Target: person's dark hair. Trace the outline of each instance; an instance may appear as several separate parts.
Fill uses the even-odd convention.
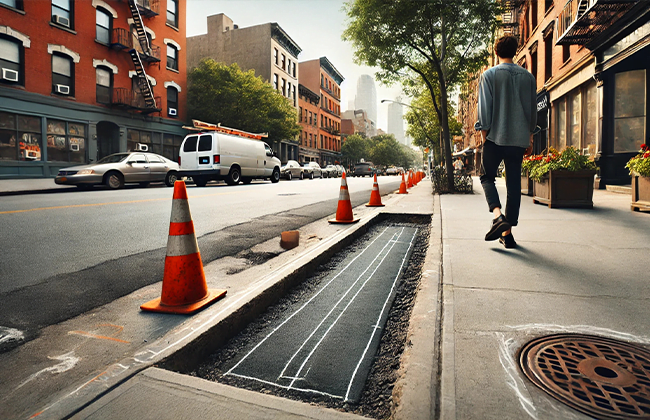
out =
[[[518,47],[518,41],[516,37],[507,35],[500,38],[496,41],[495,46],[495,51],[498,57],[503,58],[513,58],[516,54]]]

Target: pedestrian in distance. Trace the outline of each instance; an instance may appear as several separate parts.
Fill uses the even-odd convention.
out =
[[[480,130],[483,147],[480,175],[480,179],[490,211],[494,217],[488,232],[485,237],[486,241],[498,240],[507,248],[516,248],[516,242],[512,233],[512,227],[517,226],[520,211],[521,193],[520,175],[523,158],[526,152],[531,150],[537,122],[536,95],[536,82],[534,76],[527,70],[512,62],[518,48],[518,39],[512,36],[504,36],[495,41],[495,52],[499,59],[499,64],[485,71],[481,77],[479,87],[478,112],[478,121],[475,126],[476,130]],[[498,167],[503,160],[505,166],[507,197],[505,212],[502,212],[502,206],[495,183]]]
[[[454,162],[454,164],[453,165],[455,170],[460,172],[463,168],[464,165],[460,157]]]

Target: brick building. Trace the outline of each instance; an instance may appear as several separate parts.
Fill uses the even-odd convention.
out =
[[[111,153],[134,149],[138,143],[147,145],[149,150],[175,160],[185,131],[182,127],[186,112],[185,19],[185,0],[66,0],[44,1],[0,0],[0,177],[9,178],[34,177],[53,177],[61,167],[95,161]]]
[[[218,14],[207,17],[208,33],[187,38],[187,62],[189,70],[196,67],[203,58],[211,58],[228,66],[236,62],[243,71],[254,70],[256,75],[271,83],[275,89],[288,99],[295,108],[297,114],[299,109],[298,100],[298,88],[299,72],[298,59],[301,49],[277,23],[266,23],[249,27],[241,28],[230,18],[224,14]],[[298,139],[284,139],[271,145],[283,162],[298,159]]]
[[[319,164],[323,166],[340,162],[341,154],[341,138],[340,134],[341,128],[340,86],[344,78],[326,57],[320,58],[299,63],[300,73],[300,83],[313,92],[317,92],[320,97],[320,105],[317,118],[318,132],[317,147],[319,151]]]
[[[299,162],[321,161],[317,145],[317,141],[319,134],[318,123],[318,119],[320,98],[319,94],[312,91],[299,83],[299,122],[301,126],[299,154]]]

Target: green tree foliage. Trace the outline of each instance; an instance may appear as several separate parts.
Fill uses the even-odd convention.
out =
[[[417,80],[426,86],[442,131],[448,175],[449,189],[453,192],[453,171],[451,151],[450,118],[448,103],[448,92],[462,81],[468,72],[474,72],[487,63],[487,43],[491,41],[501,9],[500,2],[496,0],[351,0],[345,5],[350,22],[342,37],[352,42],[355,48],[355,58],[357,62],[381,68],[376,75],[379,80],[388,84],[399,81],[408,86],[408,82]]]
[[[376,165],[387,166],[401,166],[407,168],[421,163],[422,157],[412,149],[398,142],[392,134],[385,134],[368,138],[363,135],[355,134],[347,137],[341,149],[343,159],[347,161],[352,166],[362,160],[372,162]]]
[[[352,165],[358,162],[362,159],[368,160],[370,147],[370,139],[360,134],[355,134],[348,136],[341,147],[342,158],[347,161]]]
[[[189,75],[188,102],[188,110],[191,118],[251,132],[268,133],[268,141],[274,143],[288,139],[294,139],[300,132],[296,110],[288,100],[280,94],[269,84],[264,82],[261,77],[255,77],[254,71],[243,72],[236,63],[230,66],[205,58]]]
[[[376,165],[388,166],[393,165],[397,165],[403,153],[400,145],[392,134],[384,134],[373,137],[370,152],[371,161]]]

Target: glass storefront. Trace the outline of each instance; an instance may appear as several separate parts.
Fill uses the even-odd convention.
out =
[[[645,141],[646,103],[646,69],[617,73],[615,76],[615,98],[614,121],[614,153],[629,152],[636,152]]]
[[[48,161],[86,163],[86,138],[87,128],[85,124],[74,123],[61,120],[47,119],[47,151]]]
[[[36,117],[32,117],[24,115],[0,112],[0,160],[27,161],[42,161],[42,156],[41,118]]]
[[[139,143],[148,146],[148,151],[155,153],[160,154],[171,160],[177,161],[178,157],[178,152],[181,144],[184,137],[176,135],[165,133],[145,131],[132,129],[127,129],[127,151],[136,150],[136,145]],[[161,144],[161,138],[163,139]]]

